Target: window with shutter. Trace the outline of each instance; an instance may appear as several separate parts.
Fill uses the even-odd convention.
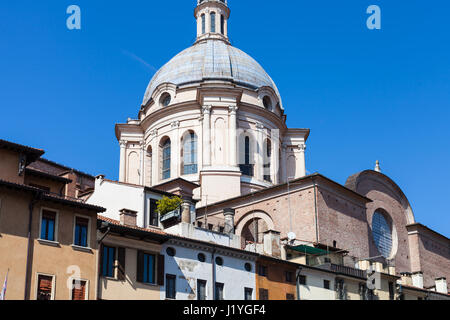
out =
[[[78,217],[76,217],[75,224],[75,235],[74,244],[77,246],[84,247],[88,247],[88,237],[89,223],[89,219]]]
[[[118,280],[122,281],[126,280],[126,275],[125,271],[126,263],[126,249],[121,247],[119,247],[118,250],[118,276],[117,274]]]
[[[40,238],[44,240],[52,241],[56,241],[56,236],[55,232],[56,224],[56,212],[49,211],[47,210],[43,210],[42,213],[41,227],[41,231]]]
[[[197,280],[197,299],[200,300],[206,300],[206,287],[207,281],[203,280]]]
[[[52,300],[52,292],[53,280],[53,276],[50,276],[38,275],[38,283],[37,300]]]
[[[103,247],[102,254],[102,276],[107,277],[114,277],[114,272],[115,252],[115,248],[104,245]]]
[[[83,301],[81,300],[86,300],[86,281],[78,280],[73,280],[72,299],[72,300]]]
[[[269,296],[268,294],[268,290],[266,289],[261,289],[263,288],[259,289],[259,300],[268,300]]]
[[[161,286],[165,285],[164,284],[165,266],[165,256],[163,255],[159,255],[158,258],[158,269],[157,284]]]
[[[155,262],[156,258],[155,255],[149,254],[142,252],[139,251],[138,254],[137,277],[137,281],[139,282],[151,284],[155,284],[156,283],[155,278]]]

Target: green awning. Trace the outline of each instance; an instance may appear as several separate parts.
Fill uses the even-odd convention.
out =
[[[293,246],[289,248],[296,251],[297,251],[301,253],[315,255],[326,255],[330,253],[331,252],[321,249],[310,246],[304,245],[300,245],[298,246]]]

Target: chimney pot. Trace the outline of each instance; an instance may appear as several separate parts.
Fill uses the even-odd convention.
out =
[[[440,293],[448,294],[448,291],[447,280],[445,277],[435,278],[436,291]]]
[[[118,212],[120,212],[120,224],[125,226],[136,227],[137,225],[137,212],[132,210],[126,209],[122,209]]]
[[[235,217],[235,209],[230,208],[226,208],[223,212],[225,219],[224,233],[229,233],[234,234],[235,232],[234,215]]]

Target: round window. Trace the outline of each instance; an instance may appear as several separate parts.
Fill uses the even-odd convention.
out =
[[[222,266],[223,264],[223,259],[220,257],[216,257],[216,259],[215,260],[217,265]]]
[[[162,95],[160,101],[162,106],[167,107],[171,102],[171,98],[170,94],[166,93]]]
[[[391,256],[393,245],[392,226],[384,212],[380,210],[376,210],[374,214],[372,220],[372,228],[373,238],[376,245],[379,251],[385,258],[389,258]]]
[[[171,256],[171,257],[175,256],[176,252],[174,248],[170,247],[169,246],[166,250],[167,255]]]
[[[245,269],[248,273],[249,272],[252,270],[252,265],[249,263],[245,263]]]
[[[205,262],[206,260],[206,258],[204,254],[203,253],[199,253],[198,256],[198,260],[201,262]]]

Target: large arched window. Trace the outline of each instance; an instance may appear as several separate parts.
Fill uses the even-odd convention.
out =
[[[163,142],[161,146],[162,156],[162,164],[161,168],[162,180],[170,179],[171,175],[171,142],[169,138],[166,138]]]
[[[264,165],[263,170],[264,168],[264,180],[270,182],[272,182],[271,175],[271,163],[272,149],[272,145],[270,140],[268,139],[266,139],[264,147],[264,158],[263,156]]]
[[[202,30],[202,34],[205,34],[206,30],[206,18],[205,14],[202,14],[201,16]]]
[[[373,214],[372,223],[372,228],[373,238],[376,245],[379,251],[385,258],[389,258],[392,255],[393,241],[392,224],[391,224],[387,215],[383,210],[378,210]]]
[[[243,144],[242,141],[240,147],[242,154],[240,157],[240,169],[243,175],[252,176],[254,175],[254,166],[251,162],[252,158],[251,149],[251,141],[249,136],[245,136],[243,140]]]
[[[211,33],[215,33],[216,31],[216,13],[214,12],[212,12],[210,16],[211,18]]]
[[[193,131],[189,131],[184,135],[182,143],[183,146],[182,151],[182,156],[183,162],[182,169],[183,175],[195,174],[198,172],[197,155],[197,135]]]

